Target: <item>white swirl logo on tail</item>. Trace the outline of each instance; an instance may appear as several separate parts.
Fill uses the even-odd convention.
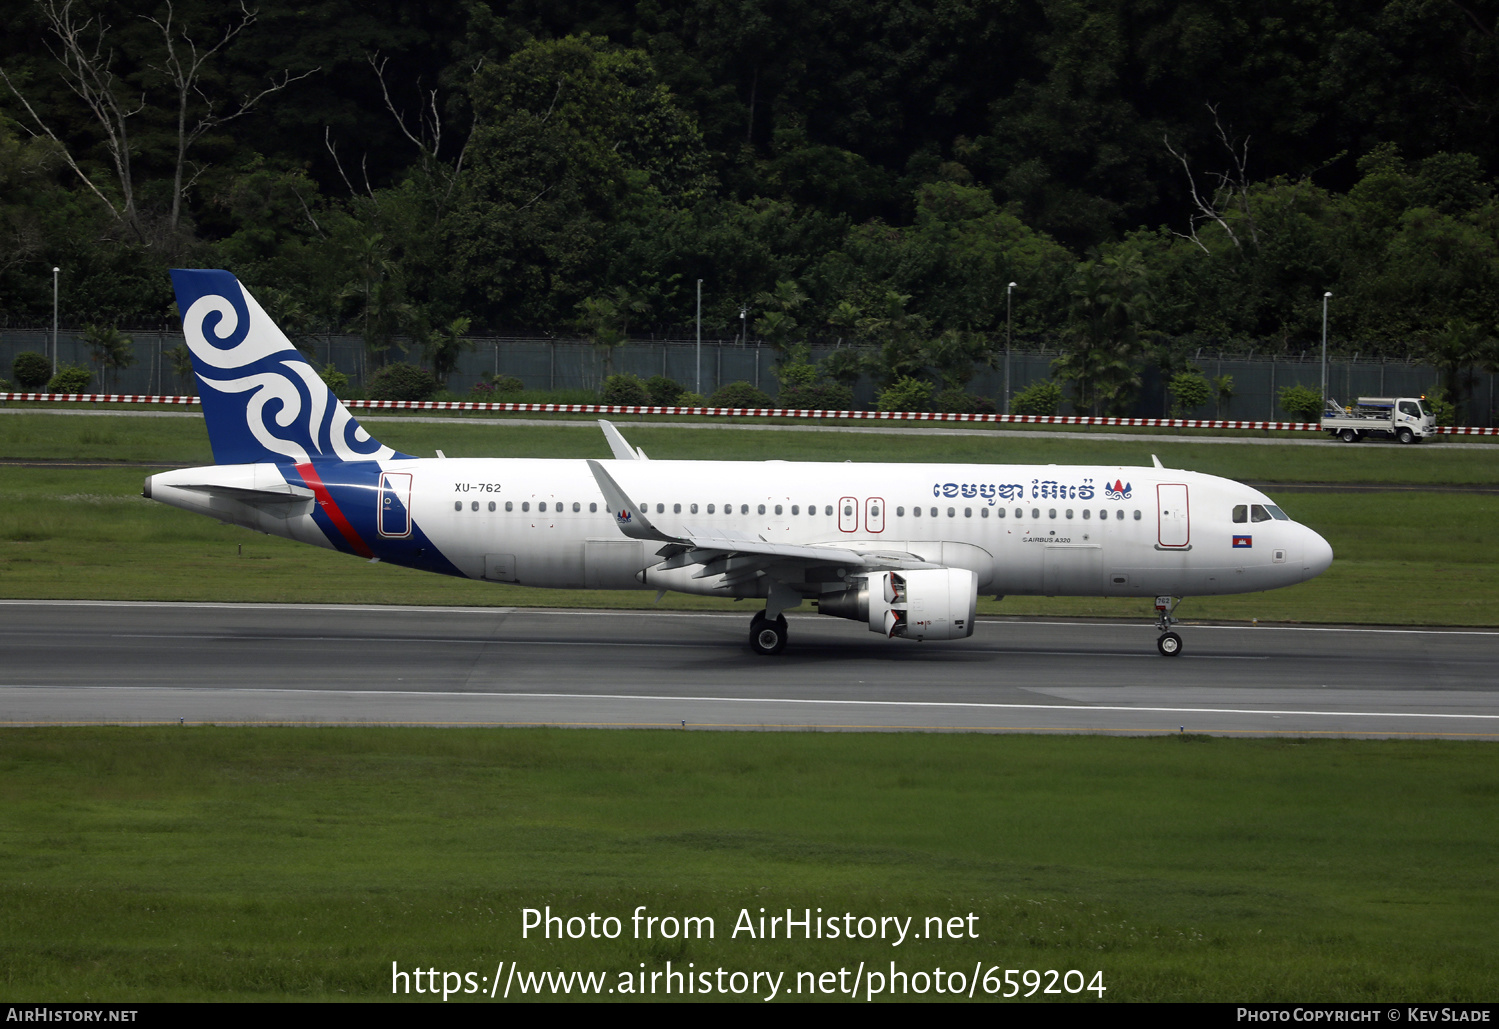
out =
[[[213,331],[215,340],[231,341],[240,328],[238,310],[226,296],[207,294],[192,303],[183,320],[186,343],[198,362],[197,372],[204,386],[226,394],[251,392],[245,401],[246,427],[258,443],[269,451],[303,464],[317,456],[335,456],[347,461],[384,460],[394,456],[394,449],[382,445],[369,452],[358,448],[372,439],[357,422],[249,293],[241,291],[249,321],[242,341],[231,347],[216,346],[208,337],[208,320],[215,314],[219,316]],[[223,379],[206,374],[210,369],[227,372],[246,371],[251,374]]]

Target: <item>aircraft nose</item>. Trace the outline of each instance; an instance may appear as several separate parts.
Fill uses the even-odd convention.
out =
[[[1303,527],[1307,537],[1302,546],[1303,562],[1303,580],[1310,579],[1319,575],[1330,567],[1334,556],[1332,547],[1321,535],[1310,529]]]

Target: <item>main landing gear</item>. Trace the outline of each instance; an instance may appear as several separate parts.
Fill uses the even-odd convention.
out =
[[[787,639],[787,621],[783,614],[771,619],[767,618],[765,612],[758,612],[752,618],[750,632],[750,644],[755,653],[766,656],[779,654],[785,647]]]
[[[1183,646],[1181,637],[1170,628],[1179,621],[1172,614],[1183,598],[1178,598],[1167,596],[1158,596],[1155,601],[1157,616],[1156,626],[1163,632],[1156,643],[1161,656],[1172,657],[1179,656]]]

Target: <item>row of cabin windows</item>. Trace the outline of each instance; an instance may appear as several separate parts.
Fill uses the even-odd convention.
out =
[[[1245,520],[1242,514],[1244,507],[1240,505],[1234,509],[1234,521],[1241,522]],[[567,505],[563,502],[551,502],[552,509],[559,513],[564,512]],[[542,501],[537,504],[538,513],[548,513],[550,502]],[[1007,517],[1007,508],[998,508],[993,512],[996,518],[1003,519]],[[1260,517],[1259,513],[1265,509],[1255,504],[1255,521],[1267,520],[1270,516]],[[1088,521],[1092,518],[1092,509],[1081,509],[1081,518]],[[870,509],[870,518],[880,518],[880,507],[876,505]],[[1109,514],[1107,509],[1098,509],[1098,520],[1108,520]],[[923,507],[912,507],[912,517],[923,517]],[[523,513],[532,509],[530,501],[522,501],[519,508]],[[1024,509],[1016,507],[1012,514],[1016,519],[1024,518]],[[1064,518],[1070,520],[1075,517],[1075,510],[1070,508],[1064,510]],[[1030,515],[1033,520],[1041,519],[1041,509],[1033,508]],[[973,518],[973,507],[964,507],[962,517]],[[1054,520],[1058,518],[1058,509],[1048,509],[1047,518]],[[849,517],[855,516],[853,507],[845,504],[844,516]],[[507,512],[514,512],[514,501],[506,501],[503,509]],[[947,507],[946,512],[948,518],[957,517],[957,508]],[[497,501],[488,501],[487,508],[491,513],[497,511]],[[470,503],[471,510],[476,512],[481,509],[481,502],[476,500]],[[979,511],[981,517],[990,518],[990,509],[982,506]],[[581,512],[581,502],[573,502],[570,509],[575,513]],[[1118,508],[1115,512],[1115,520],[1124,520],[1125,512]],[[588,508],[590,513],[597,513],[598,502],[590,502]],[[665,505],[659,502],[656,506],[656,514],[665,514]],[[928,517],[939,517],[939,509],[931,506]],[[454,501],[454,511],[463,511],[463,501]],[[673,504],[673,514],[682,514],[682,504]],[[724,514],[733,514],[733,504],[724,504]],[[741,504],[739,514],[748,515],[749,504]],[[816,505],[808,505],[807,514],[815,516],[817,512]],[[896,511],[897,517],[905,517],[906,509],[900,505]],[[689,513],[698,514],[698,504],[689,504]],[[824,505],[824,515],[831,516],[833,512],[831,505]],[[707,504],[706,513],[715,514],[715,504]],[[792,516],[800,513],[799,505],[791,505]],[[1141,520],[1143,514],[1137,509],[1133,513],[1134,520]],[[774,514],[783,514],[782,505],[774,505]],[[1277,518],[1287,518],[1276,508],[1272,508]],[[766,514],[766,505],[760,504],[758,514]],[[643,512],[649,512],[650,504],[640,505]]]

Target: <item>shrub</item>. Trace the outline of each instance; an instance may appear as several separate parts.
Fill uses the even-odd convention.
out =
[[[774,402],[768,394],[746,381],[736,381],[721,386],[712,394],[708,401],[708,406],[730,408],[771,408],[775,406]]]
[[[645,384],[652,404],[663,406],[675,406],[679,404],[679,397],[686,391],[684,387],[671,378],[658,375],[647,380]]]
[[[1213,395],[1213,387],[1203,375],[1196,371],[1185,371],[1175,375],[1170,381],[1167,388],[1173,398],[1172,417],[1183,417],[1189,412],[1207,404]]]
[[[905,375],[878,393],[876,400],[878,410],[895,412],[924,411],[928,409],[932,396],[932,388],[931,384],[910,376]]]
[[[23,391],[35,391],[44,387],[52,376],[51,362],[45,355],[36,352],[28,351],[17,354],[13,361],[12,369],[15,380]]]
[[[0,379],[0,392],[5,392],[7,393],[12,391],[12,386],[8,379]]]
[[[428,371],[407,363],[395,363],[382,368],[370,378],[367,388],[368,399],[376,401],[424,401],[431,398],[438,388],[437,382]]]
[[[602,401],[606,404],[636,406],[647,406],[652,403],[651,396],[646,383],[634,374],[624,373],[606,377],[601,392]]]
[[[1434,384],[1423,396],[1426,405],[1431,411],[1435,418],[1437,426],[1451,426],[1456,424],[1456,406],[1447,396],[1445,389]]]
[[[75,365],[64,365],[59,368],[59,372],[46,383],[46,390],[53,393],[68,394],[79,394],[87,392],[91,379],[91,373],[86,367]]]
[[[1016,415],[1039,416],[1055,416],[1061,404],[1063,394],[1062,387],[1053,380],[1047,379],[1034,382],[1021,391],[1013,395],[1011,402],[1011,412]]]
[[[1324,406],[1323,396],[1319,390],[1299,385],[1294,385],[1279,389],[1279,406],[1286,412],[1307,422],[1315,422],[1320,420]]]
[[[330,391],[337,397],[344,398],[349,386],[349,379],[347,375],[340,372],[330,363],[322,367],[318,374]]]
[[[681,394],[677,397],[675,406],[682,407],[703,407],[707,406],[707,400],[702,395],[695,392],[687,391]]]
[[[851,387],[837,382],[825,382],[808,386],[794,386],[783,389],[777,402],[781,408],[811,410],[850,410],[853,406],[853,391]]]
[[[933,400],[935,410],[948,413],[987,414],[994,414],[997,410],[995,403],[991,398],[972,395],[957,387],[943,390],[937,393]]]
[[[493,392],[498,395],[507,396],[523,392],[525,388],[523,381],[519,377],[501,374],[493,377],[490,383]]]

